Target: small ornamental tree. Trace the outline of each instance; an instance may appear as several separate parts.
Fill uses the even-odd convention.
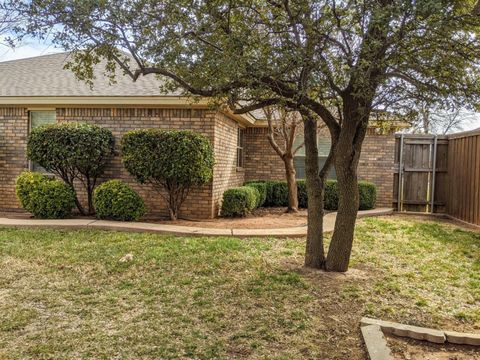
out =
[[[41,166],[47,171],[59,176],[64,182],[74,189],[74,181],[78,179],[86,190],[89,210],[85,210],[76,196],[75,201],[77,207],[81,214],[93,214],[94,210],[92,198],[97,179],[102,175],[108,162],[114,154],[114,138],[110,130],[88,124],[71,122],[67,123],[46,125],[33,129],[29,136],[27,146],[27,155],[30,160]]]
[[[191,188],[205,184],[211,181],[213,175],[214,157],[212,148],[208,139],[202,135],[189,131],[168,131],[156,129],[144,129],[127,132],[122,139],[122,155],[125,168],[141,184],[149,183],[153,185],[165,200],[168,206],[170,217],[173,221],[178,218],[179,211]],[[166,195],[162,192],[166,190]]]

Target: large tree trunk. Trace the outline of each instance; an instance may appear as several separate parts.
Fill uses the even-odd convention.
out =
[[[293,156],[286,155],[283,159],[286,173],[286,177],[288,190],[288,205],[287,212],[291,213],[292,212],[298,212],[298,197],[297,193],[296,172],[294,166]]]
[[[333,235],[329,248],[326,263],[326,270],[331,271],[344,272],[348,270],[349,263],[353,241],[355,225],[359,204],[359,200],[357,170],[362,144],[365,136],[367,123],[363,123],[359,120],[355,119],[350,119],[344,125],[340,134],[334,163],[336,171],[339,196],[339,205]]]
[[[323,184],[319,175],[317,139],[317,120],[308,117],[304,122],[305,162],[306,182],[308,201],[308,214],[307,239],[305,257],[305,266],[315,268],[323,268],[325,263],[325,258],[323,242],[323,217],[324,213],[323,206]]]

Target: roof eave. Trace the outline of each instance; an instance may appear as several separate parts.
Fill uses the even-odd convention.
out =
[[[209,108],[209,104],[208,99],[198,99],[193,102],[191,97],[181,96],[27,96],[23,97],[15,96],[0,96],[0,106],[52,107],[69,106],[79,106],[83,107],[100,106],[147,106],[178,107],[185,107],[201,109]],[[256,119],[248,114],[238,115],[228,111],[221,111],[226,115],[234,119],[247,126],[253,126]]]

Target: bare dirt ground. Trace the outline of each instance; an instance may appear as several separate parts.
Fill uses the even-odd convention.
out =
[[[198,227],[219,228],[234,228],[245,229],[268,228],[281,228],[301,226],[306,226],[307,222],[307,209],[302,209],[297,212],[299,213],[287,213],[285,207],[281,207],[277,208],[263,208],[255,209],[251,214],[244,218],[225,218],[221,217],[209,220],[191,220],[181,219],[176,221],[166,220],[154,221],[152,222],[163,224]]]
[[[480,348],[473,346],[465,346],[450,344],[435,344],[427,342],[387,335],[387,342],[390,347],[395,360],[476,360],[480,359]]]

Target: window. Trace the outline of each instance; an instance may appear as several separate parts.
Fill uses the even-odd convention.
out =
[[[56,121],[56,110],[42,110],[40,111],[29,111],[29,126],[30,130],[43,125],[55,123]],[[30,170],[39,172],[46,173],[46,170],[37,164],[33,163],[34,162],[29,162],[29,166]]]
[[[317,140],[318,154],[319,156],[318,161],[320,170],[325,163],[327,157],[329,153],[331,145],[331,139],[328,137],[318,137]],[[299,149],[295,155],[294,160],[294,164],[296,172],[296,179],[305,179],[305,150],[304,146]],[[303,136],[297,136],[293,148],[296,149],[304,141]],[[336,179],[336,174],[333,165],[328,174],[327,179]]]
[[[237,143],[237,167],[239,168],[243,168],[244,166],[244,136],[245,131],[246,130],[238,128]]]

